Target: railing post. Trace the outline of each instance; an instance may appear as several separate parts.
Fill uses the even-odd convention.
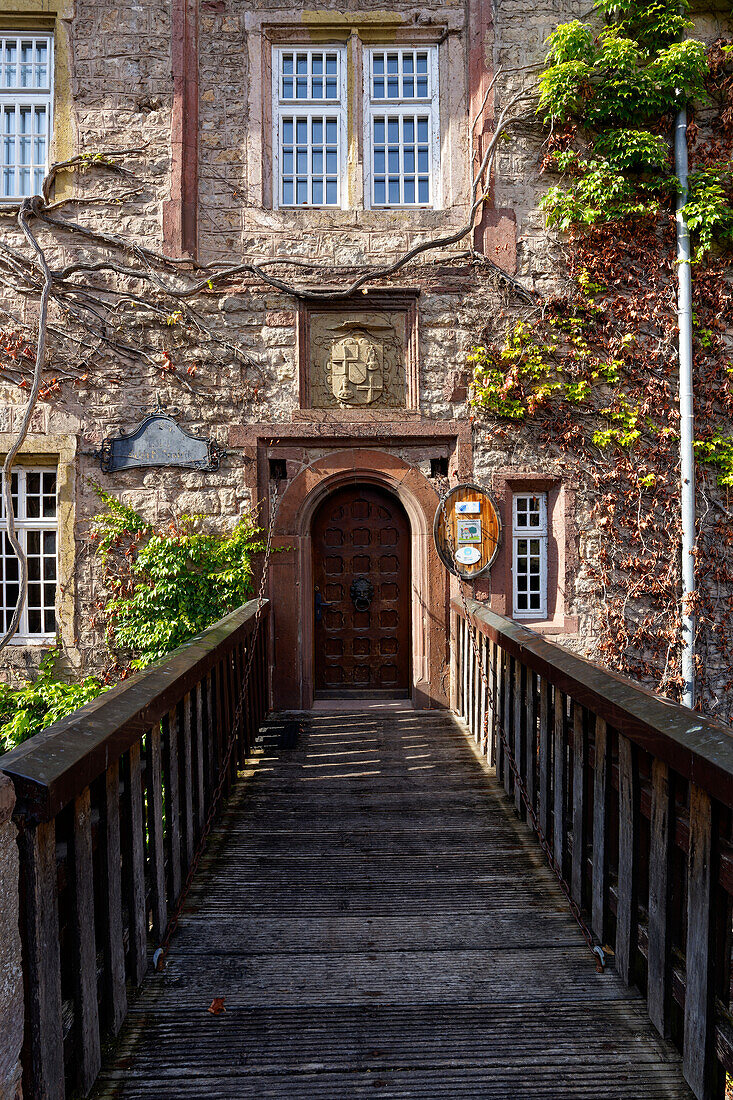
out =
[[[0,772],[0,942],[2,953],[2,985],[3,995],[0,1001],[0,1096],[11,1099],[19,1095],[21,1084],[21,1053],[24,1031],[24,1010],[20,928],[20,873],[16,826],[11,819],[15,803],[15,792],[11,780]]]
[[[539,728],[538,745],[539,825],[546,840],[550,842],[549,830],[550,826],[550,789],[551,785],[550,744],[550,712],[550,689],[547,681],[543,677],[540,681],[539,700]]]
[[[714,1077],[718,1067],[713,1054],[715,1025],[712,964],[713,960],[713,890],[716,878],[713,873],[713,812],[711,800],[707,793],[692,782],[690,788],[686,965],[686,979],[683,1056],[684,1075],[698,1100],[707,1100],[714,1097]]]
[[[147,968],[147,912],[144,867],[144,839],[143,828],[141,758],[140,741],[132,744],[127,754],[127,768],[125,778],[126,812],[125,816],[126,824],[125,851],[127,855],[127,885],[129,928],[130,973],[134,984],[140,986]]]
[[[524,699],[526,688],[526,670],[519,660],[515,659],[513,663],[514,673],[513,678],[514,704],[513,725],[514,741],[513,746],[515,763],[518,773],[521,777],[525,771],[523,767],[524,743]],[[514,786],[514,799],[516,812],[521,816],[522,812],[522,798],[520,784],[515,781]]]
[[[563,874],[565,873],[564,862],[566,843],[566,822],[565,818],[566,788],[565,714],[566,696],[556,687],[554,693],[554,728],[553,751],[553,845],[555,861]]]
[[[36,825],[24,822],[21,826],[18,840],[22,873],[22,892],[24,915],[23,953],[27,993],[27,1025],[30,1095],[50,1100],[64,1100],[65,1092],[62,1023],[62,1010],[55,819]]]
[[[578,906],[582,907],[586,840],[586,818],[585,781],[587,761],[587,736],[585,715],[583,707],[573,700],[573,785],[572,832],[573,838],[571,880],[571,895]]]
[[[639,790],[638,771],[635,746],[625,737],[619,734],[618,740],[619,796],[619,838],[616,952],[616,968],[625,982],[630,985],[633,977],[637,931],[637,898]]]
[[[671,850],[670,837],[673,804],[668,766],[656,757],[652,764],[651,818],[650,827],[648,930],[648,1012],[653,1023],[663,1037],[669,1036],[669,1013],[671,989],[669,958],[669,875]]]
[[[607,910],[611,777],[610,737],[606,722],[597,716],[595,725],[594,775],[593,828],[593,851],[592,914],[592,927],[601,943],[605,942],[607,935]]]
[[[152,902],[153,936],[157,945],[162,941],[167,922],[167,909],[164,852],[164,834],[162,800],[162,791],[163,779],[160,724],[156,723],[147,733],[147,764],[149,780],[148,793],[148,847]]]
[[[90,790],[88,786],[73,802],[73,924],[74,970],[76,982],[75,1008],[76,1050],[76,1076],[80,1090],[85,1095],[89,1092],[101,1066],[101,1055],[97,990],[96,953]]]

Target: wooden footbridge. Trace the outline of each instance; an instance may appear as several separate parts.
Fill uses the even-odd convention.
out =
[[[246,605],[166,661],[123,684],[3,759],[18,792],[27,1016],[24,1089],[25,1097],[223,1098],[498,1097],[722,1098],[733,1055],[730,1005],[733,749],[729,731],[612,676],[477,604],[454,605],[452,623],[453,714],[365,702],[359,711],[267,715],[265,634],[254,632],[255,605]]]

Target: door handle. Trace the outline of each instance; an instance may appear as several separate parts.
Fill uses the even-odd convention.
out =
[[[316,623],[320,623],[322,620],[322,610],[333,605],[332,604],[325,602],[322,597],[320,590],[316,586],[314,593],[314,599],[315,619]]]

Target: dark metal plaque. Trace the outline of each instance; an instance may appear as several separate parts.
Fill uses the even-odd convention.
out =
[[[215,441],[198,438],[188,433],[169,415],[155,412],[148,415],[129,433],[111,437],[104,441],[98,454],[102,471],[108,473],[131,468],[163,466],[176,466],[208,471],[218,470],[224,452]]]

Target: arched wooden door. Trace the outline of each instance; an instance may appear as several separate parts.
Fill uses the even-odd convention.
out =
[[[411,635],[410,576],[411,546],[409,520],[400,503],[389,494],[373,486],[351,486],[335,491],[320,507],[314,518],[312,532],[314,592],[315,693],[324,699],[352,695],[409,696]]]

